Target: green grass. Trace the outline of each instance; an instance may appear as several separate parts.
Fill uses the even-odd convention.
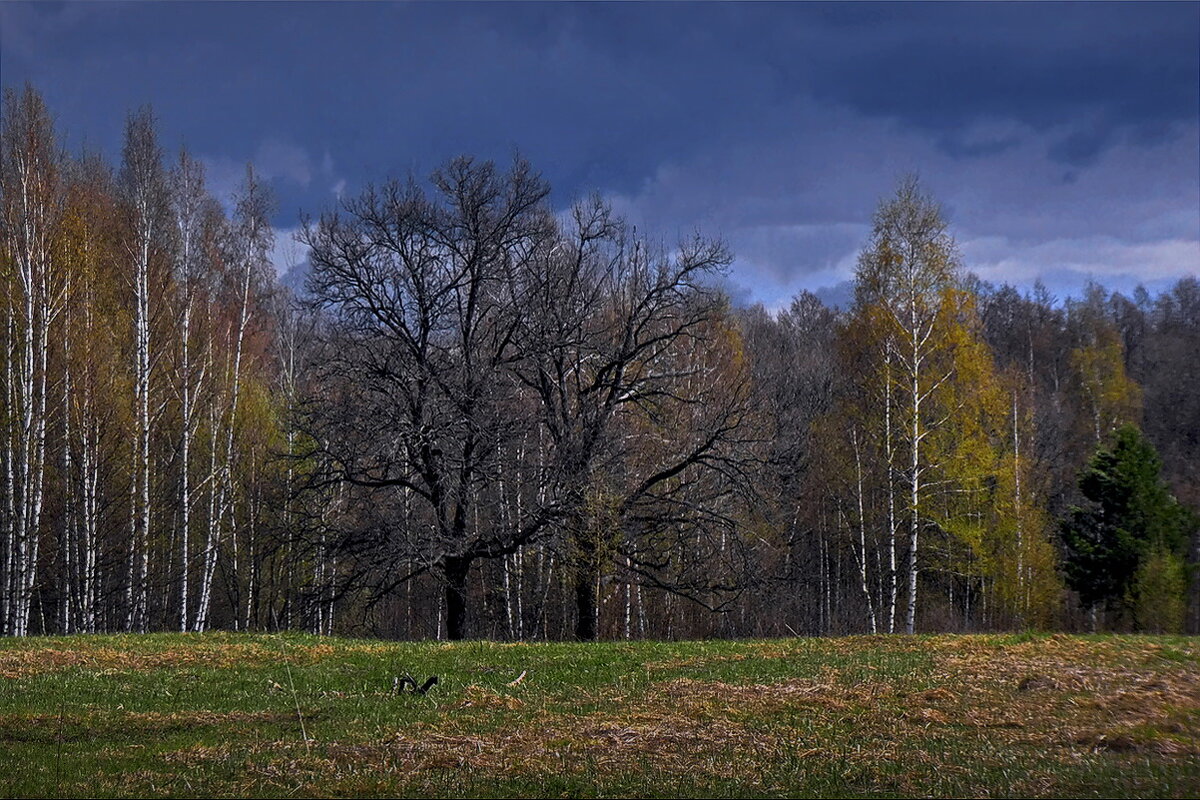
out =
[[[1200,796],[1200,641],[1182,637],[962,636],[579,644],[393,643],[287,635],[215,634],[36,638],[0,641],[0,791],[6,796],[379,796],[880,796]],[[426,696],[393,693],[393,677],[406,673],[442,679]]]

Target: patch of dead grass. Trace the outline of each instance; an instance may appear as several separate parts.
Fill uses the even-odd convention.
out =
[[[506,694],[501,694],[476,684],[471,684],[466,687],[463,700],[457,705],[458,709],[469,708],[517,710],[523,707],[524,703],[520,698]]]
[[[965,640],[962,647],[939,648],[935,656],[935,681],[961,687],[957,721],[967,727],[992,729],[1003,738],[1003,729],[1022,730],[1044,746],[1121,753],[1151,753],[1161,756],[1185,756],[1200,753],[1200,676],[1191,664],[1161,658],[1162,645],[1134,637],[1090,639],[1057,635],[1045,639],[988,648],[979,640]]]
[[[65,712],[61,714],[0,714],[0,742],[41,741],[56,739],[67,741],[102,739],[116,735],[123,739],[216,728],[254,727],[263,725],[297,723],[294,712],[259,711],[201,711],[148,712]]]
[[[332,657],[336,651],[329,644],[272,646],[257,642],[212,644],[189,644],[157,651],[137,652],[104,645],[81,644],[70,649],[50,647],[0,649],[0,678],[17,679],[78,668],[102,673],[188,668],[226,668],[240,666],[254,666],[273,663],[305,664]]]
[[[592,770],[611,775],[649,768],[674,774],[705,771],[703,765],[712,765],[715,774],[725,775],[735,764],[752,762],[752,755],[780,747],[779,735],[749,729],[729,718],[700,719],[685,713],[635,708],[622,713],[598,712],[582,715],[540,713],[533,721],[483,733],[469,733],[453,726],[436,729],[424,725],[401,731],[388,741],[376,744],[332,745],[325,751],[336,761],[366,762],[370,769],[395,770],[399,764],[416,771],[455,769],[509,776]]]
[[[690,712],[732,712],[742,715],[775,712],[789,708],[820,707],[831,710],[842,711],[867,702],[891,690],[884,684],[865,684],[846,686],[827,680],[823,681],[796,679],[767,684],[740,684],[680,678],[658,684],[651,689],[648,699],[651,704],[661,703]]]
[[[779,640],[739,644],[737,651],[689,656],[682,655],[667,659],[645,662],[643,666],[649,670],[660,670],[699,667],[722,663],[741,662],[748,659],[765,660],[793,658],[799,650],[792,640]]]

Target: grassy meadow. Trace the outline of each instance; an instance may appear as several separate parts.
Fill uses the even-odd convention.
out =
[[[582,644],[398,643],[302,636],[213,633],[11,639],[0,641],[0,792],[5,796],[552,796],[557,797],[658,796],[1200,796],[1200,640],[1183,637],[1029,635],[837,638],[760,641],[648,642]],[[440,678],[427,695],[395,691],[395,677]]]

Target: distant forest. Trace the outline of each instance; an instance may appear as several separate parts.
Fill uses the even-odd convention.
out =
[[[41,96],[31,87],[4,93],[0,191],[0,630],[7,635],[112,631],[293,630],[400,638],[589,639],[727,637],[1039,629],[1197,632],[1200,483],[1200,282],[1189,276],[1161,295],[1112,293],[1093,283],[1079,299],[982,283],[963,262],[941,208],[913,176],[879,203],[859,257],[850,307],[832,309],[806,291],[781,312],[735,307],[718,287],[733,257],[719,239],[700,236],[668,245],[632,228],[597,196],[556,212],[534,167],[458,157],[423,178],[386,179],[302,222],[303,284],[289,289],[275,277],[272,192],[249,165],[240,189],[224,206],[207,191],[203,165],[186,152],[165,152],[149,108],[129,114],[119,165],[93,152],[67,153]]]

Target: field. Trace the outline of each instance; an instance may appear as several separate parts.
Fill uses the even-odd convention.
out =
[[[292,635],[167,635],[36,638],[0,641],[0,791],[6,796],[369,796],[390,795],[479,796],[1200,796],[1200,640],[1180,637],[973,636],[875,637],[734,642],[558,644],[436,643],[403,644]],[[395,677],[440,678],[427,695],[395,691]]]

